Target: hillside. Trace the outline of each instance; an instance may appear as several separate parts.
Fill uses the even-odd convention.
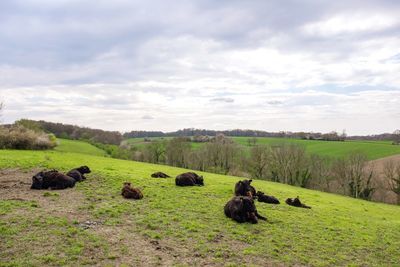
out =
[[[283,143],[285,142],[297,144],[305,147],[308,153],[316,154],[322,156],[326,156],[338,158],[339,157],[343,157],[355,151],[365,153],[369,160],[373,160],[398,154],[400,154],[400,146],[392,145],[390,141],[378,141],[348,140],[344,142],[330,141],[307,140],[283,138],[263,137],[256,138],[258,144],[270,144],[268,145]],[[134,146],[141,148],[150,142],[144,142],[144,138],[131,138],[124,141]],[[243,146],[246,150],[250,149],[248,142],[249,137],[231,137],[234,141]],[[197,143],[191,142],[192,148],[199,148],[206,143]],[[161,140],[161,138],[153,137],[155,138],[147,138],[150,140]],[[172,137],[164,137],[163,140],[168,140]]]
[[[58,138],[57,140],[59,143],[55,148],[56,151],[63,152],[71,152],[90,155],[97,156],[105,156],[106,152],[105,151],[94,146],[88,143],[83,141],[73,140],[64,139]]]
[[[261,221],[258,225],[238,224],[224,216],[223,207],[232,195],[234,184],[240,178],[204,173],[206,187],[182,188],[176,187],[173,179],[160,179],[150,178],[151,172],[162,171],[174,176],[186,170],[176,168],[67,152],[51,151],[23,151],[1,150],[0,155],[0,233],[4,242],[0,242],[0,266],[55,265],[118,265],[125,264],[134,266],[139,264],[156,265],[201,266],[207,264],[218,266],[247,266],[251,264],[258,266],[301,265],[319,266],[338,265],[371,266],[396,266],[400,257],[400,207],[363,201],[335,195],[264,181],[254,181],[256,188],[279,198],[283,204],[275,206],[256,202],[259,213],[268,217],[268,222]],[[93,171],[88,180],[71,189],[60,191],[33,191],[29,189],[32,174],[40,168],[56,168],[64,171],[83,164],[89,165]],[[123,181],[129,181],[143,189],[145,199],[138,201],[129,201],[121,198],[120,189]],[[298,196],[307,204],[312,206],[311,211],[292,207],[283,203],[285,198]]]

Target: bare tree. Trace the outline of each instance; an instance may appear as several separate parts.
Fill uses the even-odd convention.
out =
[[[331,167],[331,170],[332,180],[336,182],[342,190],[342,194],[347,195],[347,191],[348,171],[348,162],[343,158],[339,158],[334,161]],[[337,189],[333,191],[335,191],[339,193],[339,189]]]
[[[251,175],[253,177],[259,179],[267,179],[269,174],[268,171],[268,165],[270,161],[271,154],[270,147],[265,145],[259,145],[252,147],[252,148],[250,152],[250,157],[246,163],[245,163],[247,168],[246,168]]]
[[[207,152],[205,148],[206,147],[203,147],[196,150],[189,151],[191,152],[187,154],[184,156],[185,164],[189,169],[193,169],[202,171],[206,171],[208,167]]]
[[[331,191],[331,187],[332,177],[330,167],[330,159],[327,157],[323,157],[318,155],[312,154],[310,160],[311,176],[313,180],[312,188],[314,188],[330,192]]]
[[[398,129],[399,130],[395,130],[392,135],[393,139],[393,144],[395,145],[399,145],[400,143],[400,130]]]
[[[348,185],[350,193],[352,197],[358,198],[362,190],[362,187],[364,170],[366,163],[367,159],[365,155],[358,153],[354,153],[349,156],[349,166],[348,170],[349,172],[347,177],[348,179]]]
[[[333,163],[331,171],[333,177],[339,184],[343,190],[343,194],[348,195],[355,198],[363,198],[369,201],[375,189],[373,186],[373,179],[375,174],[372,168],[368,168],[367,163],[367,158],[365,154],[355,152],[350,155],[346,158],[337,160]]]
[[[166,159],[167,164],[170,165],[180,167],[186,167],[185,162],[185,155],[186,155],[190,152],[191,148],[190,143],[188,143],[186,138],[177,137],[179,138],[174,138],[172,139],[167,143],[165,151]]]
[[[206,157],[207,163],[207,169],[214,172],[227,174],[231,168],[235,166],[238,160],[240,150],[237,144],[230,138],[226,137],[223,135],[218,135],[211,141],[213,142],[207,143],[204,147],[205,151],[203,155]]]
[[[388,181],[390,190],[394,192],[397,196],[397,204],[400,205],[400,163],[397,163],[397,164],[393,161],[389,161],[384,164],[384,168],[383,172],[385,177]]]
[[[282,143],[282,144],[271,146],[271,172],[273,181],[280,182],[293,185],[297,185],[306,188],[311,178],[311,175],[309,167],[309,158],[305,152],[305,148],[299,145]]]
[[[372,167],[368,169],[367,168],[365,175],[363,186],[361,192],[360,192],[358,197],[367,200],[371,200],[372,196],[376,189],[373,184],[373,183],[375,176],[374,168]]]

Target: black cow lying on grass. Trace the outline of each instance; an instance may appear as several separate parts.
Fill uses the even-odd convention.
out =
[[[70,170],[67,174],[67,176],[69,176],[76,180],[77,182],[80,181],[86,180],[86,176],[85,178],[84,174],[89,173],[92,171],[86,166],[81,166],[81,167],[74,169]]]
[[[295,198],[288,198],[286,201],[287,204],[291,206],[299,207],[304,208],[311,209],[311,207],[304,204],[300,202],[300,200],[298,196]]]
[[[155,172],[157,173],[153,173],[151,176],[151,177],[156,178],[169,178],[170,176],[162,172]]]
[[[130,182],[125,182],[121,191],[121,195],[125,198],[132,199],[142,199],[143,197],[143,195],[140,189],[132,187]]]
[[[235,196],[247,196],[253,198],[257,197],[256,196],[256,190],[251,184],[252,180],[250,179],[251,180],[246,180],[240,181],[235,184]]]
[[[267,195],[260,191],[259,190],[256,194],[258,201],[261,202],[272,204],[280,204],[280,202],[276,197]]]
[[[177,178],[176,176],[175,182],[177,186],[196,186],[194,185],[200,186],[204,186],[204,183],[203,176],[200,176],[193,172],[189,172],[178,175]]]
[[[228,201],[224,208],[224,212],[226,216],[240,223],[246,222],[250,222],[254,224],[258,223],[258,219],[266,220],[266,218],[258,214],[255,206],[254,201],[251,197],[241,196],[237,196]]]
[[[47,188],[54,189],[61,189],[70,188],[74,187],[76,182],[73,178],[68,176],[61,173],[56,170],[52,170],[50,171],[43,171],[38,173],[32,177],[32,182],[31,189],[49,189]]]

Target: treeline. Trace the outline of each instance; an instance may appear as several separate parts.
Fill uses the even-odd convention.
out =
[[[255,130],[245,130],[239,129],[219,131],[212,130],[189,128],[184,129],[172,132],[150,131],[132,131],[124,134],[123,137],[126,138],[135,138],[158,137],[175,137],[198,136],[217,136],[218,134],[222,134],[226,136],[243,137],[270,137],[291,138],[295,138],[315,140],[323,140],[342,141],[346,138],[345,134],[339,134],[336,132],[332,132],[324,134],[323,133],[301,132],[279,131],[281,132],[270,132]]]
[[[133,160],[162,164],[202,171],[255,178],[288,184],[301,187],[346,195],[356,198],[370,200],[379,185],[376,181],[376,173],[368,164],[367,158],[364,154],[353,153],[343,158],[330,158],[306,153],[305,148],[297,144],[285,143],[270,145],[254,145],[248,150],[223,135],[218,135],[209,142],[194,150],[186,138],[177,137],[169,140],[154,141],[143,147],[132,152],[131,156]]]
[[[347,139],[356,140],[361,140],[380,141],[391,141],[394,143],[392,144],[399,145],[400,143],[400,130],[396,130],[392,133],[387,133],[375,135],[359,136],[351,136]]]
[[[188,128],[172,132],[152,131],[133,131],[122,134],[117,131],[106,131],[99,129],[94,129],[67,124],[48,122],[42,120],[38,121],[23,119],[17,122],[28,128],[39,128],[47,132],[55,134],[58,138],[75,139],[79,139],[90,140],[98,143],[119,145],[123,139],[132,138],[161,137],[175,137],[198,136],[216,136],[221,133],[226,136],[243,137],[269,137],[292,138],[314,140],[339,141],[343,141],[347,139],[354,140],[360,139],[367,140],[377,140],[394,141],[394,144],[400,144],[400,134],[398,130],[391,134],[387,133],[378,135],[358,136],[347,136],[344,132],[340,134],[334,131],[328,133],[300,132],[283,131],[277,132],[271,132],[255,130],[245,130],[239,129],[219,131],[203,129]]]
[[[167,136],[166,134],[160,131],[132,131],[128,133],[126,133],[122,136],[125,138],[138,138],[155,137],[162,137]]]
[[[53,133],[56,137],[61,138],[67,139],[82,140],[89,140],[93,142],[106,144],[110,144],[119,145],[123,139],[122,134],[117,131],[106,131],[99,129],[93,129],[85,127],[81,127],[74,125],[59,123],[47,122],[42,120],[38,121],[31,120],[25,119],[21,119],[15,123],[17,123],[27,128],[32,129],[40,129],[44,131],[49,133]]]
[[[393,140],[394,134],[392,133],[382,133],[384,134],[371,135],[367,135],[363,136],[359,135],[351,136],[348,137],[349,140],[361,140],[378,141],[389,141]]]

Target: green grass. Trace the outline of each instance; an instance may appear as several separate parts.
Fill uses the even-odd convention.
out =
[[[308,153],[316,154],[322,156],[327,156],[335,158],[344,157],[353,152],[358,152],[365,153],[368,159],[372,160],[398,154],[400,154],[400,146],[392,145],[390,141],[351,141],[351,140],[343,142],[328,141],[308,140],[281,138],[258,137],[257,140],[257,144],[266,144],[270,145],[282,143],[291,143],[300,145],[305,147]],[[248,141],[249,137],[230,137],[236,142],[242,146],[247,152],[250,148]],[[125,141],[139,148],[145,147],[144,146],[149,143],[143,142],[144,138],[130,138]],[[192,142],[191,144],[193,149],[197,149],[203,146],[206,143],[196,143]],[[153,140],[162,140],[156,137],[149,139]],[[169,137],[165,137],[164,140],[172,139]]]
[[[132,146],[135,147],[139,149],[141,149],[147,145],[151,143],[150,142],[146,142],[145,143],[144,138],[130,138],[125,140],[123,140]],[[153,141],[167,141],[172,139],[174,137],[152,137],[150,138],[146,138]],[[193,149],[197,149],[203,146],[206,143],[190,142],[190,144]]]
[[[336,157],[344,157],[355,151],[365,153],[369,160],[376,159],[393,155],[400,154],[400,146],[391,145],[391,142],[379,141],[350,141],[341,142],[329,141],[307,140],[280,138],[271,138],[261,137],[257,139],[257,144],[278,144],[283,142],[294,143],[305,147],[307,152],[323,156]],[[248,146],[248,137],[232,137],[235,141],[244,146]]]
[[[223,206],[231,198],[234,185],[239,178],[202,172],[205,178],[205,186],[189,188],[176,187],[173,179],[150,179],[151,172],[162,171],[174,176],[186,170],[165,166],[113,159],[82,154],[53,151],[24,151],[2,150],[0,154],[0,168],[16,168],[29,169],[43,166],[65,170],[84,164],[88,165],[94,171],[85,182],[79,183],[75,189],[83,193],[86,199],[80,208],[92,218],[115,230],[128,228],[128,237],[140,236],[148,240],[160,240],[188,250],[182,257],[193,255],[207,262],[223,266],[241,266],[273,264],[323,266],[398,266],[400,255],[400,207],[376,203],[264,181],[254,181],[256,189],[277,196],[283,204],[274,206],[257,202],[258,213],[268,216],[269,221],[256,224],[238,224],[224,216]],[[18,253],[7,257],[8,262],[0,262],[0,266],[22,265],[81,265],[87,262],[93,264],[108,260],[109,265],[117,265],[125,262],[114,263],[131,247],[119,243],[112,245],[108,239],[87,231],[76,230],[74,219],[49,216],[46,211],[30,203],[15,207],[8,201],[0,201],[0,232],[5,245],[0,244],[0,259],[6,259],[2,247],[14,248]],[[120,189],[123,181],[129,181],[142,189],[145,197],[139,201],[128,201],[121,198]],[[25,234],[36,244],[52,248],[49,252],[45,250],[34,251],[28,247],[23,251],[16,250]],[[285,198],[298,196],[313,209],[308,210],[291,207],[283,203]],[[32,217],[19,217],[19,210],[32,211]],[[93,260],[87,256],[90,251],[106,257]],[[38,220],[38,226],[42,223],[49,226],[27,228],[33,220]],[[63,201],[61,193],[54,201]],[[174,264],[179,265],[181,259],[177,257]],[[58,248],[67,252],[57,254]],[[70,244],[61,242],[64,237]],[[132,254],[130,258],[141,257]]]
[[[82,141],[74,140],[62,139],[58,138],[59,143],[55,150],[61,152],[71,152],[90,155],[99,156],[105,156],[106,152],[105,151],[94,146],[86,142]]]

